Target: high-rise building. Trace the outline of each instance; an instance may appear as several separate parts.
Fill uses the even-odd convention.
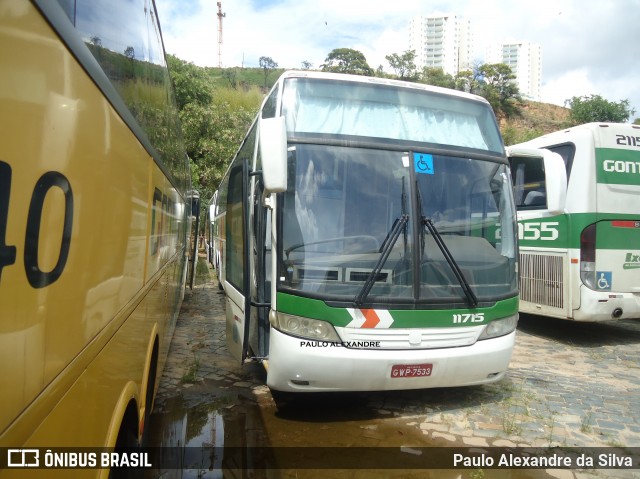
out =
[[[542,55],[540,45],[527,42],[511,42],[497,45],[491,48],[487,53],[487,63],[503,63],[509,66],[516,76],[516,80],[520,93],[524,98],[540,102],[542,77]]]
[[[472,69],[472,46],[473,42],[470,22],[455,15],[435,15],[431,16],[422,16],[414,17],[410,22],[409,49],[416,52],[415,63],[419,70],[425,67],[441,68],[448,74],[455,75],[460,71]]]

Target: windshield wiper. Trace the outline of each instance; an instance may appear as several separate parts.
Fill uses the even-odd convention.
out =
[[[367,277],[361,289],[354,299],[354,303],[357,307],[361,307],[369,294],[373,286],[378,279],[379,275],[401,232],[404,231],[404,251],[405,257],[407,250],[407,231],[406,227],[410,216],[406,213],[407,209],[407,197],[405,187],[405,179],[403,176],[402,181],[401,206],[401,216],[395,220],[391,228],[379,250],[380,256],[374,267]]]
[[[381,248],[381,254],[373,269],[369,274],[363,286],[354,299],[354,304],[359,307],[363,305],[374,284],[378,279],[379,275],[401,232],[405,229],[409,219],[408,214],[403,214],[401,217],[396,219],[389,234]]]
[[[459,266],[449,250],[431,219],[423,216],[422,221],[423,225],[426,226],[442,253],[457,279],[469,302],[473,307],[477,307],[478,303],[478,300],[470,285],[464,276]]]

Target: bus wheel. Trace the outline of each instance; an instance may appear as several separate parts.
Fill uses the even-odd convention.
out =
[[[300,393],[295,393],[279,391],[270,389],[271,395],[278,411],[283,412],[289,411],[294,408],[298,398],[300,397]]]
[[[137,413],[134,401],[130,402],[123,418],[115,445],[114,452],[121,454],[127,452],[138,452],[140,445],[138,441],[138,436],[137,432],[138,428]],[[143,469],[122,467],[124,468],[111,468],[109,474],[109,479],[143,479]]]
[[[155,338],[149,372],[148,374],[147,387],[145,402],[145,407],[144,428],[141,441],[141,446],[146,446],[149,439],[149,432],[150,418],[153,408],[155,387],[157,368],[157,364],[159,351],[158,338]]]

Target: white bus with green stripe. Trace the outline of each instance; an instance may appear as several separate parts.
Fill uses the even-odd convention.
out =
[[[255,359],[266,365],[268,386],[275,391],[303,392],[348,390],[387,390],[482,384],[501,379],[508,367],[514,343],[518,312],[516,216],[508,161],[492,110],[484,99],[456,91],[384,79],[314,72],[286,72],[274,86],[220,185],[217,216],[222,246],[220,280],[226,294],[227,340],[231,353],[240,361]]]
[[[511,167],[519,223],[521,311],[541,315],[580,321],[601,321],[625,318],[640,318],[640,126],[630,124],[590,123],[543,136],[517,146],[521,148],[541,148],[559,155],[564,159],[566,179],[566,202],[554,211],[549,211],[546,198],[542,163],[514,161]]]

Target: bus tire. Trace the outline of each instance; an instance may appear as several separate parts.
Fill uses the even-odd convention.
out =
[[[280,412],[285,412],[291,410],[295,405],[300,395],[299,393],[286,392],[270,389],[271,395],[273,399],[277,409]]]
[[[138,440],[138,415],[135,401],[132,400],[128,405],[121,424],[116,441],[114,452],[118,453],[131,452],[140,447]],[[109,474],[109,479],[142,479],[143,475],[143,469],[129,468],[111,468]]]
[[[159,346],[158,339],[156,336],[154,343],[150,366],[148,374],[146,395],[145,400],[145,411],[143,436],[141,442],[143,446],[146,446],[149,439],[149,435],[150,417],[152,413],[154,402],[155,382],[156,384],[157,367],[159,351]]]

